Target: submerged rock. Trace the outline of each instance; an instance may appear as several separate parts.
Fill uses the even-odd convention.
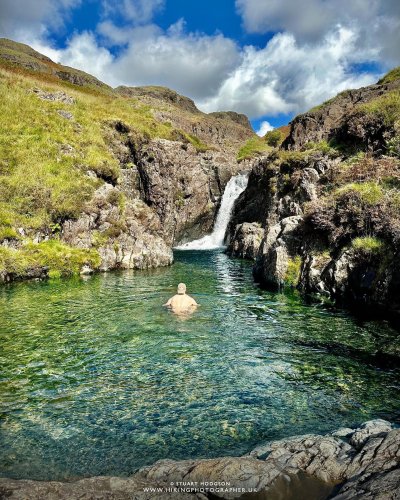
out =
[[[40,500],[47,499],[119,499],[141,499],[145,500],[170,498],[187,499],[223,498],[228,499],[241,498],[244,493],[263,494],[262,498],[292,498],[307,492],[309,500],[320,499],[350,500],[354,498],[377,499],[399,499],[400,473],[400,429],[393,429],[391,423],[381,420],[372,420],[355,429],[345,429],[346,440],[340,439],[341,430],[326,436],[308,435],[275,441],[261,445],[245,456],[182,461],[160,460],[151,466],[142,468],[131,477],[94,477],[72,482],[17,480],[0,478],[0,498]]]

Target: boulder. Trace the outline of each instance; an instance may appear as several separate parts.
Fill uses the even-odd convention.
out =
[[[264,231],[258,223],[243,223],[236,226],[235,232],[228,245],[227,252],[230,256],[246,259],[255,260],[263,237]]]

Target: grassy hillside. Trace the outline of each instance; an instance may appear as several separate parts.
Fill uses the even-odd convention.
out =
[[[78,217],[104,179],[117,184],[120,173],[119,163],[109,150],[105,138],[109,122],[120,119],[140,135],[170,138],[172,132],[171,128],[154,120],[148,108],[137,102],[128,102],[122,98],[83,92],[77,88],[67,87],[61,82],[46,82],[0,67],[0,244],[11,240],[14,246],[23,241],[23,247],[18,249],[1,248],[0,259],[0,269],[12,270],[18,274],[23,274],[25,268],[40,265],[50,266],[51,270],[65,274],[77,271],[79,266],[72,263],[74,259],[85,261],[85,255],[64,245],[36,244],[31,240],[36,234],[55,239],[63,220]],[[72,103],[41,99],[35,91],[40,85],[41,95],[63,96],[67,90]],[[91,262],[96,262],[96,255],[89,255]]]
[[[89,251],[69,247],[60,241],[59,234],[64,221],[76,218],[88,208],[95,192],[105,181],[118,186],[120,174],[120,163],[111,150],[111,142],[116,123],[120,123],[138,143],[157,137],[189,143],[199,152],[222,145],[212,144],[213,138],[209,131],[224,127],[228,147],[239,149],[240,141],[254,134],[245,124],[236,123],[228,116],[212,117],[200,112],[191,100],[163,87],[127,88],[112,89],[87,73],[57,64],[28,46],[0,38],[0,273],[6,270],[22,277],[27,270],[40,266],[48,266],[52,276],[76,273],[85,262],[96,268],[99,261],[96,249]],[[123,208],[123,198],[114,202]],[[199,130],[200,137],[194,131]]]

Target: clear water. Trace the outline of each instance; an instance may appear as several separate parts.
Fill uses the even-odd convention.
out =
[[[90,278],[6,286],[0,289],[1,401],[0,472],[4,476],[44,479],[62,479],[101,474],[128,475],[139,467],[167,457],[178,459],[243,454],[262,441],[310,432],[324,432],[379,416],[400,423],[400,370],[383,359],[377,360],[370,354],[381,348],[400,344],[398,334],[383,323],[360,323],[346,314],[304,304],[296,294],[273,294],[257,289],[252,280],[250,263],[229,259],[221,252],[177,252],[174,267],[146,272],[126,272],[97,275]],[[202,306],[189,318],[178,318],[161,307],[181,280]]]

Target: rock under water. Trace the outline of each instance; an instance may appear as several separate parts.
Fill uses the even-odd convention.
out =
[[[329,498],[333,500],[350,500],[354,498],[392,500],[399,498],[400,486],[400,429],[395,429],[389,422],[380,419],[367,422],[355,429],[342,429],[326,435],[305,435],[262,444],[246,456],[184,461],[160,460],[151,466],[142,468],[130,477],[94,477],[72,482],[17,480],[0,478],[0,498],[40,500],[47,499],[73,500],[84,498],[88,500],[159,499],[168,498],[191,499],[221,498],[226,499],[292,499],[323,500]]]

